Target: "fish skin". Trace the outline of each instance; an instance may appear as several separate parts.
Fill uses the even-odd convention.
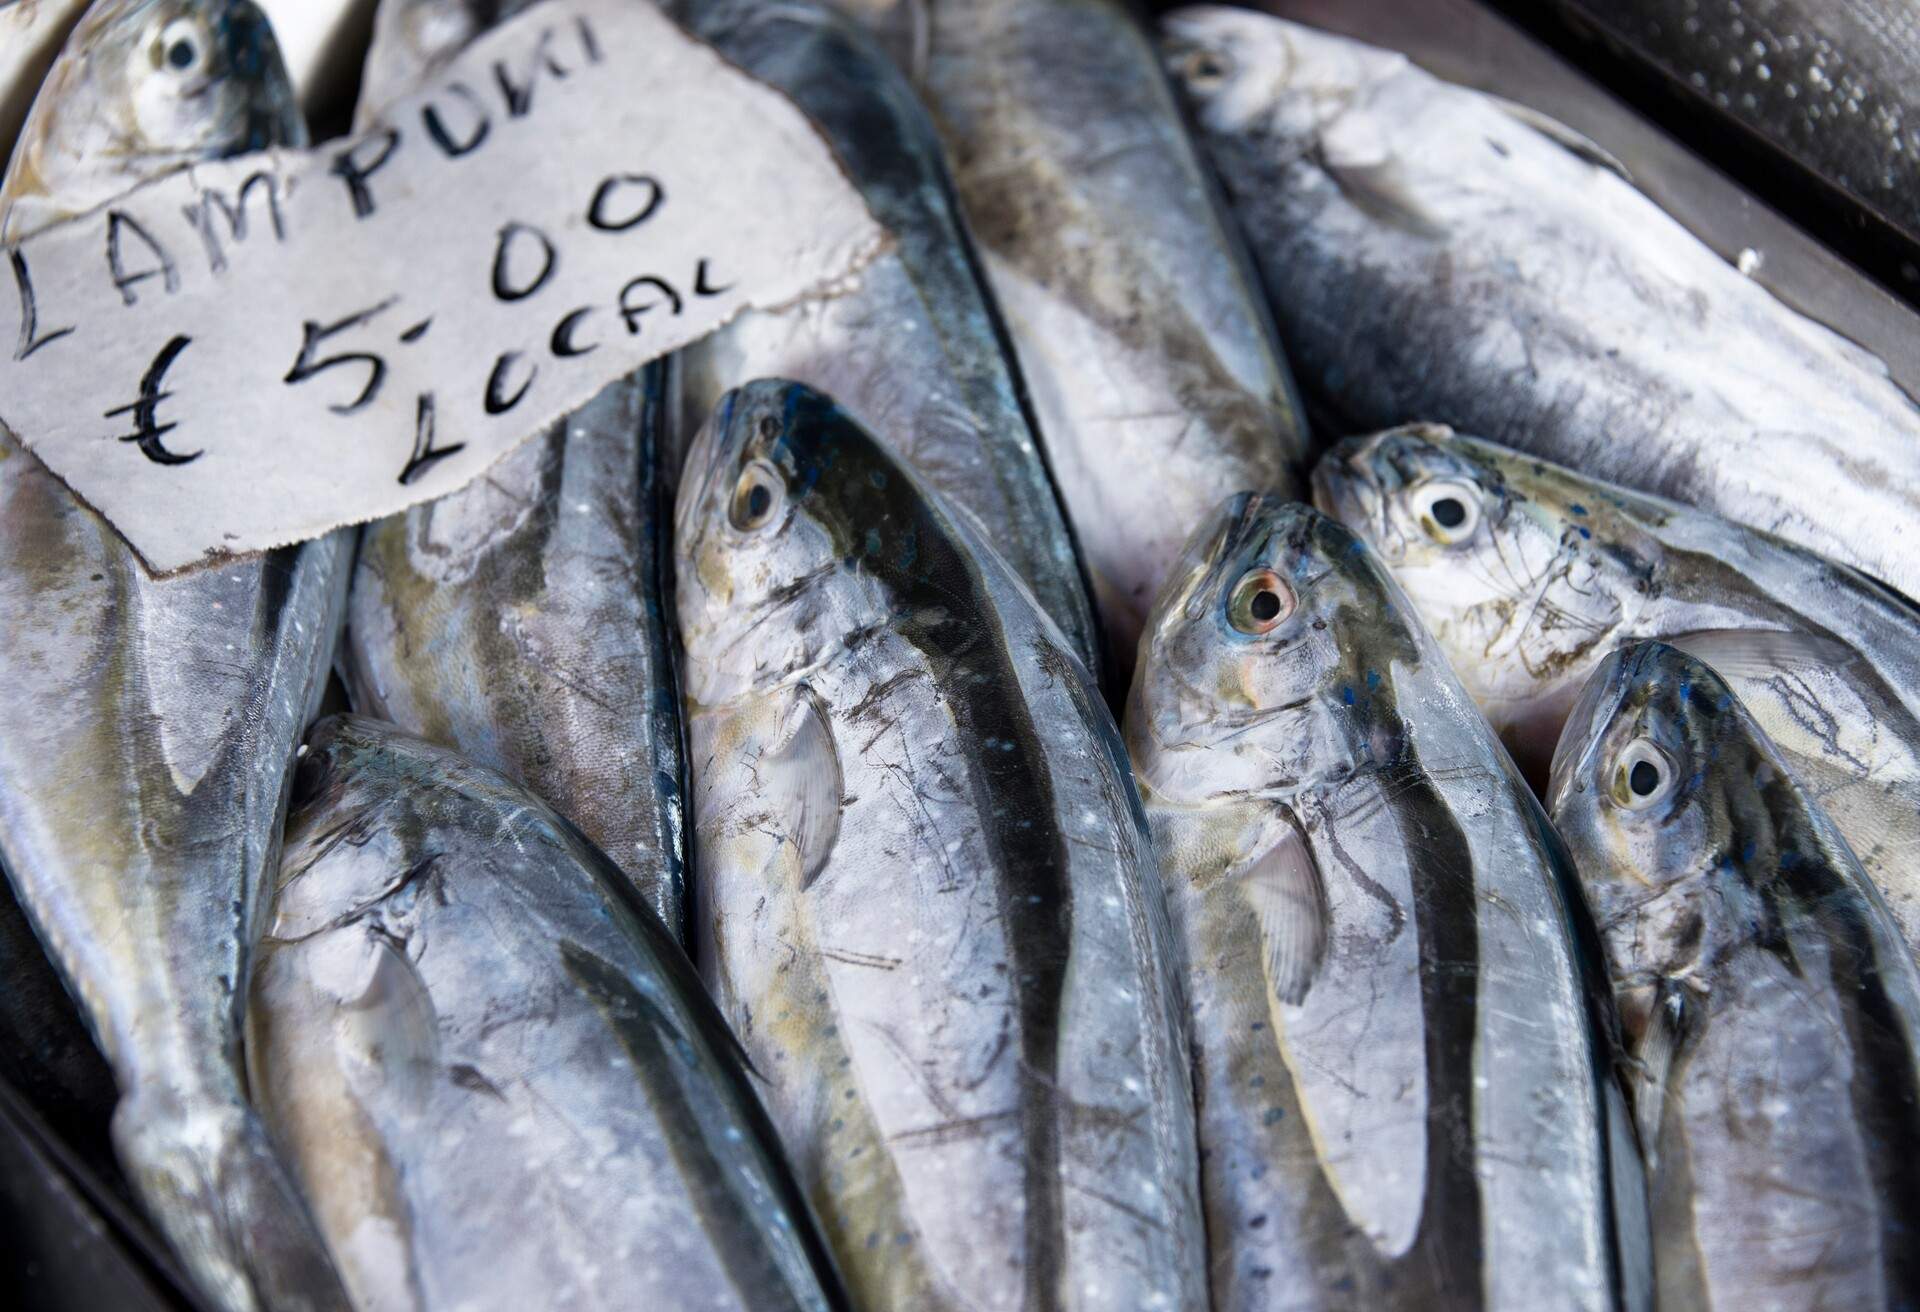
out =
[[[681,453],[729,389],[761,377],[791,377],[830,395],[912,464],[929,486],[973,514],[1097,678],[1102,672],[1101,640],[1072,528],[1061,505],[1005,328],[984,277],[942,157],[938,135],[908,80],[858,27],[824,6],[781,0],[682,0],[662,7],[731,62],[787,94],[822,132],[875,216],[894,236],[894,247],[865,268],[857,288],[776,311],[751,311],[677,355]]]
[[[1913,88],[1920,75],[1920,7],[1911,0],[1695,0],[1682,16],[1665,0],[1558,0],[1557,7],[1626,47],[1669,79],[1895,224],[1911,239],[1920,239],[1920,150],[1920,99]]]
[[[1842,833],[1885,897],[1908,943],[1920,954],[1920,660],[1913,649],[1920,616],[1911,603],[1844,565],[1717,516],[1581,475],[1507,448],[1426,424],[1347,440],[1328,453],[1314,473],[1316,502],[1369,542],[1392,569],[1466,685],[1517,757],[1541,782],[1569,709],[1586,679],[1615,645],[1637,639],[1659,639],[1685,647],[1716,666]],[[1422,509],[1443,492],[1454,494],[1472,516],[1456,535],[1443,532]]]
[[[1092,577],[1096,603],[1124,687],[1141,625],[1167,567],[1191,531],[1222,498],[1246,487],[1297,489],[1305,456],[1305,424],[1253,271],[1203,165],[1145,30],[1119,0],[939,0],[890,6],[883,0],[842,0],[844,7],[876,25],[897,51],[910,48],[913,72],[945,142],[958,195],[1012,336],[1055,476]]]
[[[0,631],[8,636],[10,678],[0,696],[0,856],[20,902],[83,1012],[120,1088],[110,1133],[130,1185],[209,1301],[228,1311],[342,1309],[346,1302],[314,1225],[245,1096],[238,1037],[263,882],[276,854],[295,741],[319,702],[340,623],[353,538],[349,533],[155,580],[115,531],[0,429]],[[41,94],[22,138],[31,146],[74,141],[72,123],[121,121],[128,102],[178,105],[153,119],[178,133],[144,138],[138,161],[158,166],[250,150],[264,133],[291,145],[304,137],[272,40],[251,4],[109,3],[87,14]],[[115,84],[112,57],[167,31],[217,32],[258,56],[189,101],[166,73]],[[93,160],[53,151],[9,172],[0,227],[15,220],[22,185],[37,188],[43,211],[135,179]],[[281,116],[264,127],[256,115],[277,108]]]
[[[611,384],[581,409],[510,452],[473,483],[449,495],[365,526],[354,576],[343,664],[354,710],[393,722],[519,780],[562,812],[629,875],[641,896],[678,939],[684,935],[683,751],[665,592],[671,502],[662,487],[665,366],[653,366]],[[391,0],[381,6],[360,109],[366,122],[377,104],[405,94],[458,54],[464,43],[526,6],[492,0]]]
[[[1498,100],[1434,79],[1398,54],[1245,10],[1206,6],[1177,10],[1164,21],[1167,55],[1195,107],[1210,154],[1259,263],[1301,385],[1359,432],[1419,421],[1443,422],[1601,477],[1711,510],[1850,564],[1911,596],[1920,592],[1920,412],[1873,355],[1787,307],[1729,265],[1604,163],[1534,129]]]
[[[1629,1043],[1631,1078],[1648,1157],[1658,1293],[1662,1307],[1905,1307],[1920,1294],[1920,1254],[1910,1238],[1920,1214],[1920,1189],[1908,1168],[1920,1131],[1920,974],[1878,895],[1843,840],[1724,682],[1697,658],[1651,641],[1619,648],[1596,669],[1570,719],[1555,759],[1549,799],[1599,923]],[[1647,803],[1633,809],[1628,770],[1638,760],[1662,775]]]
[[[17,132],[66,35],[87,4],[87,0],[0,0],[0,152],[11,153]]]
[[[35,99],[0,186],[9,207],[0,222],[0,241],[18,242],[52,223],[93,209],[151,179],[199,161],[274,147],[305,145],[305,130],[270,24],[252,0],[96,0],[76,25]],[[170,58],[176,49],[189,51],[193,62],[176,68]]]
[[[730,394],[691,450],[676,509],[676,568],[695,803],[698,960],[766,1085],[768,1105],[861,1306],[924,1309],[1202,1309],[1206,1302],[1184,1015],[1163,897],[1117,731],[1074,654],[968,517],[952,510],[851,417],[805,385],[765,379]],[[759,530],[753,518],[756,486],[770,496]]]
[[[340,715],[315,727],[300,766],[273,916],[253,983],[247,1052],[264,1113],[296,1164],[360,1309],[661,1307],[832,1312],[849,1306],[734,1041],[677,943],[615,865],[535,795],[498,773],[376,720]]]
[[[1605,981],[1567,862],[1539,807],[1382,565],[1340,525],[1279,496],[1244,493],[1219,506],[1174,565],[1144,633],[1125,725],[1128,745],[1187,959],[1214,1309],[1504,1308],[1645,1306],[1640,1181],[1624,1099],[1614,1075]],[[1241,587],[1269,590],[1279,605],[1262,634],[1231,620]]]

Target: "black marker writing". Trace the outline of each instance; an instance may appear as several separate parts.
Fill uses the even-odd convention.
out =
[[[554,243],[540,229],[515,221],[507,224],[499,231],[492,273],[492,289],[495,297],[505,303],[523,300],[538,291],[553,276],[558,256]],[[539,272],[530,279],[516,282],[512,267],[514,250],[527,248],[527,241],[537,242],[542,262]]]
[[[477,95],[465,83],[453,82],[446,87],[447,92],[463,101],[470,110],[473,122],[462,139],[456,140],[447,129],[438,102],[430,104],[422,110],[422,123],[427,134],[449,159],[459,158],[478,148],[487,138],[491,129],[491,123]]]
[[[600,183],[591,200],[587,219],[594,228],[609,232],[621,232],[632,228],[652,216],[664,199],[664,191],[657,179],[647,175],[629,174],[609,177]],[[638,189],[639,199],[628,197],[624,200],[625,211],[613,208],[615,201],[621,199],[622,189]]]
[[[303,344],[298,358],[283,380],[287,384],[302,383],[330,369],[347,365],[361,365],[368,369],[365,385],[356,399],[344,405],[330,403],[329,410],[342,416],[356,413],[375,399],[385,379],[388,367],[384,359],[370,352],[345,352],[323,358],[316,358],[316,350],[329,338],[365,325],[398,302],[397,296],[325,326],[309,319],[303,323]]]
[[[525,380],[510,396],[504,394],[503,389],[508,371],[523,357],[519,351],[508,351],[499,356],[489,376],[484,401],[485,412],[490,416],[502,414],[514,408],[525,396],[537,375],[537,366],[529,366]]]
[[[129,413],[134,417],[135,432],[118,437],[120,441],[137,443],[140,451],[149,460],[162,465],[183,465],[198,459],[202,452],[178,454],[167,449],[162,440],[165,434],[177,428],[177,424],[157,422],[158,405],[173,394],[162,389],[167,372],[192,339],[183,335],[173,338],[158,352],[139,385],[140,395],[136,401],[107,411],[103,417],[110,418]]]
[[[418,396],[416,416],[416,434],[410,457],[398,479],[400,484],[407,485],[432,465],[465,449],[465,443],[458,443],[445,447],[436,447],[433,443],[436,428],[434,396],[430,393]]]
[[[373,214],[376,208],[368,182],[390,160],[401,140],[401,135],[396,128],[382,128],[335,155],[329,171],[342,179],[347,187],[356,219],[361,221]],[[371,153],[373,157],[362,162],[361,155]]]
[[[57,329],[42,335],[38,327],[38,306],[26,258],[23,252],[17,247],[9,251],[21,307],[21,332],[14,360],[24,361],[42,347],[75,331],[71,326]]]
[[[582,356],[598,349],[598,342],[583,346],[577,343],[574,336],[580,324],[593,312],[589,306],[570,311],[556,326],[550,338],[550,348],[555,357],[562,358]]]
[[[220,191],[212,189],[202,190],[199,201],[183,208],[183,214],[199,233],[206,247],[211,271],[221,273],[227,266],[225,254],[214,228],[215,211],[224,219],[229,238],[234,245],[245,241],[249,232],[247,209],[249,195],[257,187],[264,187],[267,208],[276,240],[284,242],[286,236],[279,194],[279,179],[268,171],[258,171],[249,176],[240,186],[235,201],[231,202]]]
[[[178,290],[180,283],[177,267],[166,249],[135,219],[121,210],[112,210],[108,214],[107,249],[109,268],[115,286],[127,307],[136,304],[138,299],[133,290],[136,285],[151,278],[160,277],[166,292],[170,294]],[[126,266],[124,240],[129,233],[147,247],[155,262],[151,267],[130,272]]]

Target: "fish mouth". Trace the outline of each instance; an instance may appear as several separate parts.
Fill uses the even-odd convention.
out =
[[[1586,774],[1592,754],[1598,750],[1605,731],[1624,700],[1639,653],[1645,644],[1617,648],[1606,656],[1589,677],[1566,718],[1552,757],[1545,800],[1549,815],[1558,814],[1576,779]]]

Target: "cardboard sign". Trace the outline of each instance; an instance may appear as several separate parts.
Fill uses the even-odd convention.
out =
[[[9,250],[0,277],[0,316],[16,313],[15,349],[0,352],[0,421],[122,533],[156,573],[302,540],[450,492],[478,476],[501,455],[642,364],[718,328],[738,313],[842,291],[888,241],[808,120],[780,94],[744,76],[649,6],[628,0],[552,0],[481,37],[422,92],[398,102],[376,129],[304,152],[271,152],[178,172]]]

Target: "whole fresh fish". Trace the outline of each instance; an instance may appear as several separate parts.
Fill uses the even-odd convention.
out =
[[[765,376],[790,377],[826,392],[913,465],[930,487],[974,516],[1090,670],[1101,673],[1100,642],[1074,540],[1058,501],[1009,343],[975,256],[944,166],[938,136],[905,77],[860,29],[823,7],[786,0],[688,0],[667,7],[692,33],[714,45],[728,60],[791,96],[823,134],[896,246],[865,269],[855,290],[774,312],[751,312],[678,356],[682,446],[703,426],[726,390]]]
[[[1913,0],[1694,0],[1679,10],[1668,0],[1556,0],[1557,7],[1609,40],[1739,125],[1920,240],[1920,72],[1920,5]]]
[[[377,119],[391,104],[420,88],[421,84],[460,54],[474,39],[529,7],[537,0],[378,0],[374,10],[372,31],[361,74],[360,94],[355,113],[356,124],[363,129]]]
[[[305,130],[269,22],[251,0],[95,0],[75,27],[40,90],[12,153],[3,189],[8,211],[0,221],[0,241],[17,242],[51,223],[92,209],[152,178],[203,160],[281,145],[305,145]]]
[[[930,492],[895,454],[824,397],[800,384],[765,379],[726,396],[690,452],[676,511],[676,564],[695,795],[698,960],[766,1085],[766,1100],[860,1306],[893,1309],[1201,1309],[1207,1300],[1184,1018],[1162,891],[1117,732],[1076,656],[970,519]]]
[[[121,1089],[111,1133],[130,1184],[210,1301],[227,1310],[344,1308],[345,1301],[317,1232],[243,1091],[238,1034],[265,873],[275,860],[294,746],[321,695],[339,626],[352,538],[345,534],[247,559],[216,562],[164,581],[149,577],[129,546],[11,437],[0,431],[0,633],[6,636],[9,676],[0,692],[0,858],[21,902],[86,1015]],[[268,30],[244,0],[108,0],[87,13],[40,96],[0,202],[11,225],[26,187],[46,214],[133,181],[129,164],[79,125],[144,124],[138,139],[111,138],[153,165],[245,151],[266,137],[294,143],[303,136]],[[283,113],[269,124],[256,116],[277,105]]]
[[[667,556],[668,508],[660,484],[662,371],[656,367],[611,384],[589,404],[510,453],[467,488],[365,527],[351,593],[345,662],[353,707],[445,744],[521,781],[562,812],[622,868],[675,936],[683,933],[682,747],[662,575]],[[399,95],[458,52],[450,32],[472,37],[516,7],[477,0],[390,0],[379,9],[380,31],[369,60],[363,105]],[[404,53],[419,58],[407,87],[372,80],[401,75]]]
[[[847,1306],[829,1257],[752,1087],[741,1053],[682,951],[633,893],[624,874],[538,798],[495,772],[374,720],[330,717],[313,731],[300,768],[272,921],[254,980],[247,1052],[263,1109],[293,1159],[360,1309],[649,1308],[824,1312]]]
[[[1788,308],[1716,255],[1627,182],[1594,148],[1542,117],[1426,74],[1400,55],[1247,10],[1208,6],[1179,10],[1166,20],[1168,56],[1197,111],[1217,170],[1255,249],[1287,348],[1305,386],[1359,430],[1438,420],[1615,481],[1714,511],[1853,565],[1910,595],[1920,594],[1920,412],[1874,356]]]
[[[1144,634],[1127,719],[1127,740],[1189,966],[1196,1090],[1215,1309],[1607,1308],[1644,1303],[1646,1242],[1632,1132],[1612,1063],[1605,984],[1564,854],[1532,796],[1387,573],[1357,538],[1310,508],[1270,495],[1240,494],[1214,512],[1173,567]]]
[[[1700,655],[1728,680],[1865,864],[1917,953],[1920,949],[1920,615],[1910,603],[1842,564],[1716,516],[1589,478],[1512,450],[1426,424],[1344,441],[1314,471],[1316,500],[1372,545],[1405,588],[1465,684],[1518,758],[1542,781],[1568,710],[1591,672],[1617,644],[1656,637]]]
[[[915,71],[948,150],[960,199],[1014,340],[1052,466],[1093,578],[1097,605],[1124,682],[1142,623],[1167,567],[1193,528],[1222,498],[1244,487],[1293,489],[1305,451],[1305,430],[1258,286],[1197,154],[1147,35],[1121,0],[843,0],[913,55]]]
[[[1636,1109],[1647,1149],[1658,1304],[1662,1308],[1907,1308],[1920,1298],[1920,1188],[1910,1167],[1920,1143],[1920,975],[1877,894],[1840,836],[1727,686],[1701,661],[1656,642],[1620,648],[1597,668],[1569,721],[1554,763],[1550,804],[1599,923],[1627,1034]]]

